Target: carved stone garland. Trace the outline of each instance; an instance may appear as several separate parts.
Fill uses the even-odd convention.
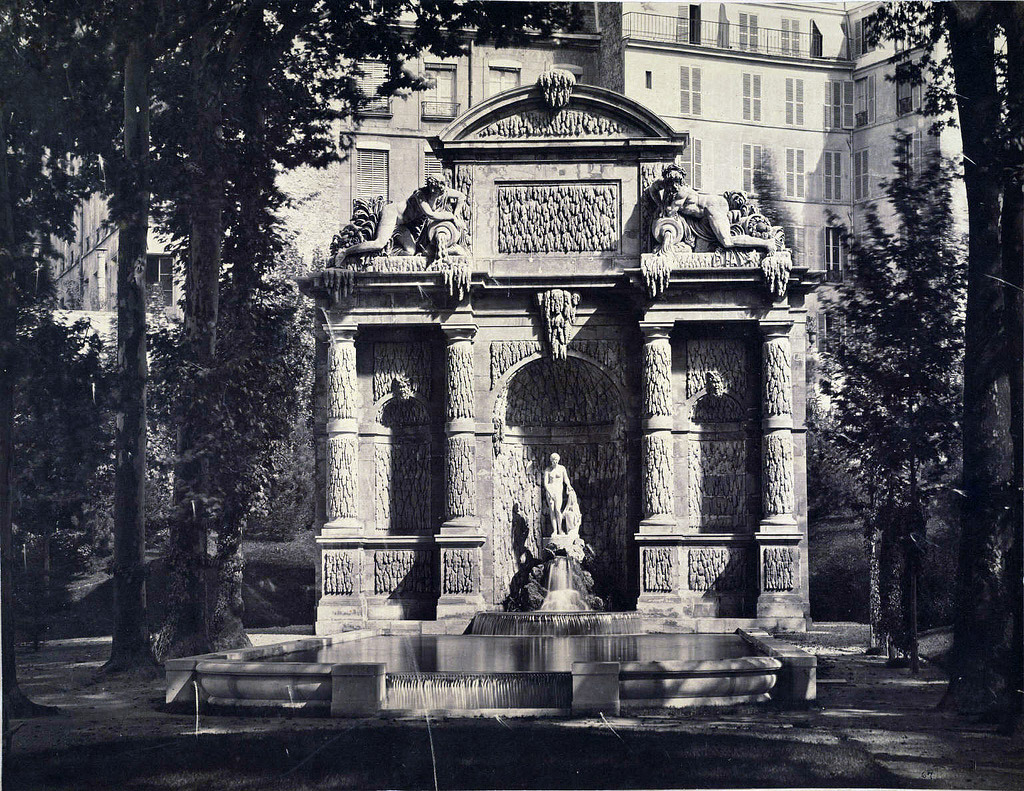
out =
[[[580,298],[580,294],[560,289],[552,289],[536,295],[549,352],[554,359],[565,359],[569,340],[569,332],[576,320],[576,311]]]
[[[671,366],[670,326],[644,327],[644,358],[642,390],[644,397],[645,432],[642,445],[643,481],[643,516],[645,521],[670,522],[674,520],[673,485]]]

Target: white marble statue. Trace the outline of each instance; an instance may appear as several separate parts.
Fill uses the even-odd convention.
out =
[[[559,453],[551,453],[549,464],[544,470],[542,484],[551,532],[546,543],[546,548],[554,554],[566,554],[580,562],[584,559],[585,545],[580,535],[582,518],[577,495],[571,484],[567,471],[560,461]]]

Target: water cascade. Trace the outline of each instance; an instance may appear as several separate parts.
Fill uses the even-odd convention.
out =
[[[462,672],[424,672],[418,673],[388,673],[386,677],[386,695],[385,708],[391,710],[428,710],[533,709],[569,709],[572,698],[572,676],[567,672],[470,673]]]
[[[572,586],[571,559],[565,556],[556,556],[551,562],[548,569],[548,592],[539,610],[546,612],[566,612],[587,611],[591,609],[578,591]]]
[[[590,611],[568,612],[551,612],[533,611],[529,612],[480,612],[475,615],[467,630],[467,634],[502,636],[545,636],[554,637],[600,635],[626,635],[643,633],[642,617],[637,612],[600,612]]]

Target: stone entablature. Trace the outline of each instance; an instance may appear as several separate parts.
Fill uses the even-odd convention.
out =
[[[804,298],[817,280],[798,266],[753,209],[730,216],[734,246],[715,248],[712,209],[690,219],[691,202],[721,208],[719,199],[671,187],[671,164],[686,140],[647,110],[615,93],[553,76],[547,84],[516,89],[491,98],[452,123],[433,145],[447,168],[446,185],[429,184],[391,212],[389,239],[378,233],[382,215],[346,228],[332,268],[303,280],[303,290],[322,307],[318,383],[322,449],[317,459],[321,509],[318,632],[375,619],[468,617],[477,609],[500,608],[517,568],[540,553],[545,535],[539,475],[553,451],[572,474],[586,541],[595,551],[594,573],[612,604],[678,620],[696,617],[760,617],[796,627],[807,612],[806,515],[803,419]]]

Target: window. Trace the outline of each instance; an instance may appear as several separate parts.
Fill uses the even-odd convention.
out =
[[[702,115],[701,89],[701,68],[697,67],[684,66],[680,68],[680,112],[683,114]]]
[[[869,197],[869,149],[864,149],[854,152],[853,166],[854,194],[854,200],[862,200]]]
[[[757,15],[744,13],[739,13],[739,49],[744,50],[758,50],[758,19]]]
[[[424,179],[420,182],[425,184],[426,176],[433,176],[443,180],[444,176],[441,161],[435,156],[429,152],[424,155]]]
[[[857,57],[871,52],[875,49],[874,45],[869,43],[871,26],[868,18],[863,18],[854,22],[853,49],[853,56]]]
[[[700,190],[703,188],[702,167],[702,140],[691,138],[688,146],[683,154],[683,162],[682,167],[688,175],[689,183],[694,189]]]
[[[804,81],[801,79],[787,78],[785,82],[785,101],[786,121],[787,125],[803,126],[804,122]]]
[[[146,259],[146,266],[145,281],[147,286],[158,288],[162,299],[163,307],[169,307],[173,305],[173,258],[168,255],[148,255]]]
[[[652,89],[652,71],[645,71],[645,89]]]
[[[806,237],[805,228],[802,226],[787,226],[785,229],[786,242],[788,247],[791,251],[794,264],[798,266],[804,266],[806,246],[805,241]]]
[[[491,66],[488,73],[489,95],[492,96],[503,91],[519,87],[520,83],[520,69],[515,67],[501,67]]]
[[[761,170],[764,159],[762,146],[754,144],[743,144],[743,163],[742,167],[743,177],[743,190],[746,192],[755,192],[755,173]]]
[[[856,121],[856,126],[861,127],[875,122],[875,75],[871,75],[855,81],[855,89],[857,106]]]
[[[918,130],[913,133],[907,143],[907,148],[903,154],[908,169],[912,172],[918,171],[923,165],[924,140],[922,131]]]
[[[842,345],[843,333],[843,324],[842,317],[833,311],[823,310],[818,313],[818,328],[817,343],[819,350],[824,351],[834,350]]]
[[[815,22],[811,21],[811,28],[810,56],[813,58],[819,58],[823,57],[823,36]]]
[[[827,201],[841,201],[843,197],[842,180],[843,176],[842,169],[842,153],[838,151],[823,151],[823,198]]]
[[[806,185],[804,151],[805,150],[786,148],[786,198],[804,198]]]
[[[434,86],[426,91],[422,103],[422,113],[423,117],[446,118],[454,118],[458,113],[458,105],[456,101],[456,70],[453,66],[439,65],[428,65],[425,69],[426,76],[434,81]]]
[[[788,54],[796,56],[800,56],[800,25],[797,19],[784,18],[781,20],[780,43],[781,54]]]
[[[897,115],[906,115],[920,108],[921,101],[921,85],[912,85],[909,81],[897,80]]]
[[[743,100],[743,120],[761,121],[761,74],[743,73],[742,78]]]
[[[824,232],[824,262],[827,279],[832,282],[842,282],[844,277],[844,268],[845,252],[842,245],[841,230],[835,227],[825,227]]]
[[[389,152],[385,150],[367,149],[357,149],[356,164],[356,173],[354,198],[368,200],[378,196],[383,196],[385,200],[389,200]]]
[[[691,4],[687,5],[678,5],[677,10],[676,33],[676,41],[680,43],[689,43],[700,44],[702,40],[701,31],[701,8],[699,4]]]
[[[384,63],[377,61],[362,61],[358,64],[363,73],[359,80],[359,87],[365,97],[359,108],[361,112],[369,114],[390,114],[390,98],[377,95],[378,88],[387,80],[387,68]]]
[[[854,85],[852,81],[832,80],[826,84],[825,127],[835,129],[854,127]]]

